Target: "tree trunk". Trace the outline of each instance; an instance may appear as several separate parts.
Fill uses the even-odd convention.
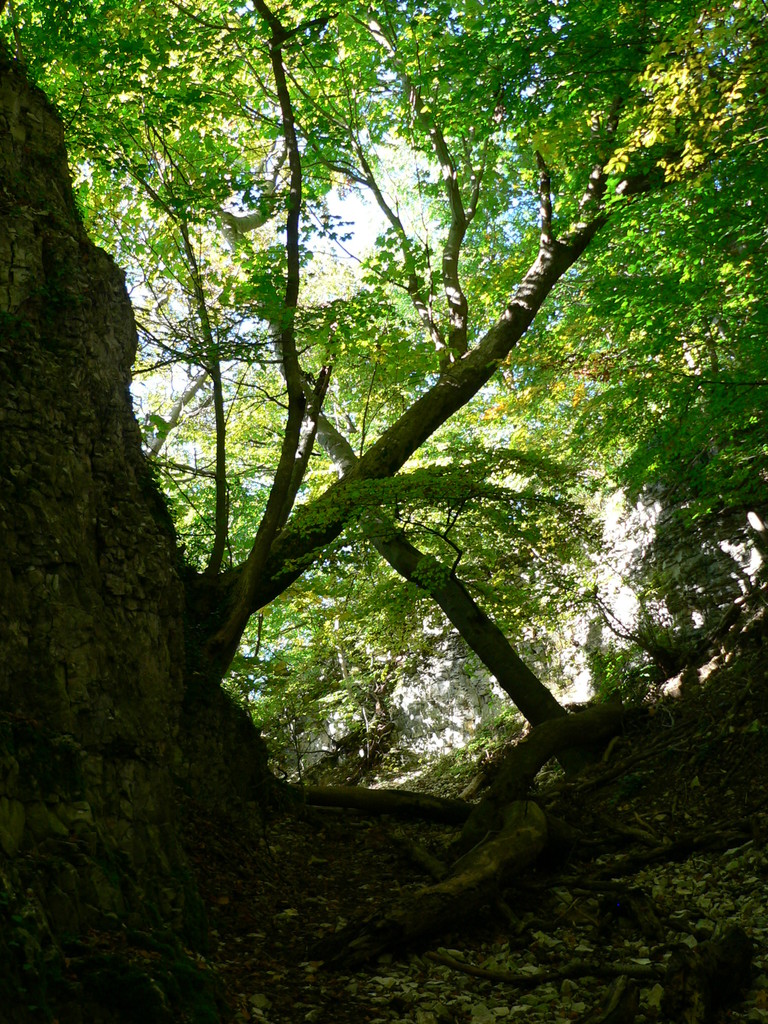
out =
[[[567,749],[602,743],[620,730],[624,709],[619,701],[591,707],[582,712],[547,721],[536,727],[507,754],[488,795],[473,810],[464,827],[461,843],[464,849],[468,849],[500,829],[508,806],[515,801],[523,798],[540,768],[552,757]]]
[[[523,715],[533,726],[550,719],[565,716],[567,712],[517,654],[501,630],[476,603],[462,582],[452,572],[443,578],[438,574],[429,589],[429,593],[469,647],[474,651]],[[426,556],[417,548],[380,513],[374,513],[364,520],[365,531],[375,548],[404,579],[412,581]],[[323,414],[318,419],[318,438],[325,451],[333,460],[341,476],[353,472],[359,461],[350,444]],[[583,767],[583,760],[566,752],[563,766],[568,770]]]
[[[536,804],[520,801],[507,807],[503,829],[496,837],[473,850],[455,864],[449,878],[410,894],[403,902],[385,913],[377,913],[363,923],[354,923],[336,935],[317,951],[317,956],[332,965],[353,969],[387,950],[400,951],[421,939],[456,927],[486,904],[495,900],[497,890],[535,860],[545,847],[547,838],[546,818]]]
[[[358,810],[367,814],[388,814],[399,817],[424,819],[451,824],[464,824],[471,811],[471,806],[462,800],[441,798],[426,794],[400,790],[370,789],[354,786],[309,786],[295,788],[308,806],[347,808]]]
[[[519,657],[501,630],[475,602],[460,580],[452,573],[444,579],[434,582],[429,592],[467,644],[479,657],[530,724],[537,725],[549,719],[561,717],[567,713],[554,696]],[[398,573],[410,580],[424,555],[402,535],[385,539],[374,539],[374,545]]]

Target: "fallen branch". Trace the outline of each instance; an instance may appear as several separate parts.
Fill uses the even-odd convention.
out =
[[[618,977],[623,976],[646,980],[658,978],[664,974],[664,965],[660,964],[641,965],[637,964],[578,961],[574,961],[564,967],[553,970],[542,969],[535,972],[510,972],[479,967],[465,963],[447,954],[429,952],[424,955],[430,960],[466,974],[522,988],[534,988],[541,985],[566,979],[594,977]]]
[[[469,816],[472,807],[463,800],[439,798],[431,795],[401,790],[371,789],[353,786],[308,786],[296,788],[308,806],[340,807],[359,810],[367,814],[386,814],[407,818],[420,818],[450,824],[462,824]]]

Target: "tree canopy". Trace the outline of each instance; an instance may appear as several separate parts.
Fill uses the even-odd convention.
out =
[[[588,598],[595,535],[588,514],[592,494],[622,486],[630,496],[661,486],[698,519],[727,508],[759,507],[765,487],[765,195],[766,9],[760,0],[692,4],[691,0],[505,2],[253,3],[18,0],[1,11],[0,30],[65,117],[79,203],[89,229],[126,269],[140,336],[133,394],[146,445],[183,542],[199,656],[217,680],[230,667],[253,686],[285,692],[290,671],[319,693],[341,675],[363,621],[371,623],[355,656],[362,665],[373,647],[417,646],[425,600],[478,603],[512,639],[557,620]],[[393,574],[379,554],[413,585],[393,597]]]

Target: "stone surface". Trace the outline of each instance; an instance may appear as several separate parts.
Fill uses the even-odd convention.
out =
[[[436,639],[434,651],[421,659],[415,669],[402,676],[392,694],[392,717],[398,739],[415,751],[432,754],[440,754],[463,748],[474,738],[482,727],[491,725],[508,699],[487,670],[467,648],[456,633],[452,632]]]
[[[151,927],[158,922],[184,930],[189,942],[201,940],[202,916],[180,841],[180,785],[192,799],[225,806],[231,790],[241,802],[257,800],[265,774],[264,755],[248,719],[229,704],[214,683],[203,713],[190,695],[185,674],[185,588],[172,524],[144,458],[129,395],[129,376],[138,338],[121,270],[86,238],[72,197],[61,123],[46,100],[0,53],[0,649],[0,996],[7,1000],[26,977],[45,978],[45,964],[56,960],[62,933],[71,938],[88,928]],[[22,1008],[12,1020],[27,1021]]]

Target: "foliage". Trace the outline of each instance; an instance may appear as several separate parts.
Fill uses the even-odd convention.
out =
[[[595,493],[620,486],[630,498],[653,491],[693,520],[763,503],[768,452],[764,435],[766,216],[764,137],[766,10],[758,0],[702,4],[681,0],[503,3],[498,0],[365,5],[304,0],[274,12],[262,3],[235,9],[221,1],[27,3],[13,13],[23,58],[63,112],[86,225],[126,268],[140,330],[133,391],[146,442],[194,571],[221,581],[230,647],[231,685],[276,732],[309,715],[369,721],[394,664],[423,645],[429,593],[455,575],[509,635],[555,651],[554,633],[589,606],[601,538],[589,511]],[[400,584],[370,546],[384,535],[404,534],[424,556],[411,585]],[[530,299],[536,318],[475,373],[472,362]],[[462,396],[437,412],[448,379]]]
[[[693,517],[736,505],[762,504],[766,451],[761,425],[768,368],[762,339],[764,330],[766,215],[764,190],[756,186],[764,160],[760,107],[768,82],[758,48],[765,43],[765,13],[756,4],[728,4],[684,23],[677,36],[660,45],[641,78],[651,100],[629,149],[661,134],[669,146],[690,126],[691,137],[663,162],[670,184],[666,189],[640,198],[620,212],[621,232],[604,236],[586,257],[581,273],[568,283],[558,313],[545,324],[551,359],[540,359],[538,331],[519,351],[517,373],[526,378],[538,411],[557,424],[558,437],[568,436],[575,458],[604,464],[610,477],[636,496],[650,485],[664,488],[668,501],[688,504]],[[709,77],[703,72],[716,51],[717,73]],[[671,54],[674,58],[663,68],[660,62]]]

